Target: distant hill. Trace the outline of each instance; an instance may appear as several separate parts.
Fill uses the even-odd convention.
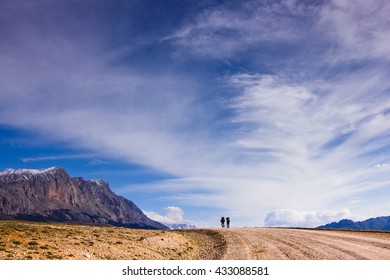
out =
[[[7,170],[0,173],[0,219],[14,219],[34,221],[47,221],[68,222],[86,224],[103,224],[134,228],[155,229],[167,229],[166,226],[150,219],[131,201],[117,195],[110,190],[108,183],[100,179],[94,180],[85,180],[81,177],[71,178],[63,168],[56,167],[39,170],[30,169],[14,170]]]
[[[347,219],[340,220],[339,222],[334,222],[324,225],[318,227],[318,228],[327,229],[343,229],[364,230],[378,230],[389,231],[390,229],[390,216],[386,216],[388,217],[383,217],[371,218],[363,221],[355,222],[351,220]]]

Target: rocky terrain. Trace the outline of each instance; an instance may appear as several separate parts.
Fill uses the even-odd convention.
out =
[[[88,224],[103,224],[135,228],[154,229],[167,229],[167,227],[159,223],[148,218],[133,202],[115,194],[110,189],[108,183],[102,180],[85,180],[79,177],[71,178],[64,169],[57,167],[40,170],[7,170],[0,173],[0,219],[4,219],[8,218],[15,219],[35,221],[46,221],[69,222]]]
[[[153,230],[133,229],[109,226],[89,226],[54,223],[10,221],[0,221],[0,260],[48,260],[52,259],[61,260],[157,260],[214,259],[221,259],[226,249],[226,243],[223,237],[217,232],[209,230]]]
[[[26,260],[33,259],[46,260],[50,259],[69,260],[90,260],[94,259],[115,260],[216,260],[220,259],[231,260],[369,260],[390,260],[390,233],[369,231],[324,230],[314,229],[264,228],[197,229],[193,230],[153,230],[133,229],[108,226],[88,226],[52,223],[9,221],[0,221],[0,260]]]

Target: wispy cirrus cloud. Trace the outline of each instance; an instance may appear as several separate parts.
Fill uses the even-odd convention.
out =
[[[319,15],[320,16],[319,25],[330,38],[335,49],[331,50],[337,53],[338,59],[390,59],[390,54],[388,46],[390,42],[390,33],[389,29],[390,21],[388,16],[390,8],[387,2],[382,0],[376,1],[365,1],[361,0],[355,1],[339,1],[335,0],[323,6]]]
[[[169,40],[178,46],[181,51],[189,51],[197,55],[219,58],[228,58],[234,56],[239,52],[247,50],[248,48],[273,45],[294,44],[300,40],[304,40],[310,30],[311,23],[317,14],[318,7],[314,4],[300,4],[295,1],[276,1],[271,4],[260,1],[247,1],[244,3],[229,3],[232,5],[218,6],[205,10],[194,18],[194,20],[181,27],[173,34],[163,40]],[[306,33],[300,32],[301,28],[306,28]]]
[[[30,162],[49,161],[61,160],[66,159],[64,160],[71,159],[77,159],[92,158],[95,156],[92,154],[65,154],[63,155],[49,155],[45,156],[27,157],[21,158],[21,161],[26,163]]]
[[[318,85],[314,83],[296,85],[284,82],[276,77],[240,75],[232,79],[233,83],[243,88],[244,94],[237,98],[233,104],[237,112],[235,120],[247,128],[247,132],[242,134],[237,144],[258,159],[267,158],[260,163],[270,168],[275,168],[275,172],[282,171],[286,178],[286,182],[291,186],[295,183],[299,190],[306,188],[326,192],[330,194],[332,189],[348,189],[353,193],[355,188],[364,191],[363,181],[370,180],[367,190],[388,184],[388,179],[384,182],[377,169],[371,167],[375,164],[387,158],[387,154],[379,155],[379,151],[388,148],[388,143],[385,139],[389,137],[390,129],[388,96],[383,92],[389,85],[384,76],[366,78],[366,73],[356,73],[349,81],[344,77],[343,81]],[[336,191],[334,199],[340,196]],[[375,180],[376,176],[382,179]]]
[[[390,38],[388,13],[390,8],[385,0],[375,1],[314,1],[309,3],[295,0],[275,1],[271,4],[266,1],[246,1],[244,5],[237,5],[215,6],[205,10],[187,24],[181,27],[172,35],[166,38],[174,43],[181,52],[189,52],[195,55],[222,59],[231,58],[236,60],[245,59],[248,55],[259,64],[266,64],[269,68],[268,59],[272,57],[273,66],[277,69],[267,69],[271,71],[285,69],[291,72],[291,67],[295,68],[303,66],[311,67],[313,72],[319,68],[331,65],[337,67],[340,62],[351,61],[355,62],[367,59],[389,59],[389,42]],[[280,63],[279,59],[288,60]]]

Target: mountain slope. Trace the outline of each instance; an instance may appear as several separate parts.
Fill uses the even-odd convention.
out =
[[[320,226],[317,228],[330,229],[344,229],[365,230],[390,230],[390,216],[386,216],[388,217],[383,217],[371,218],[364,221],[354,222],[351,220],[345,219],[338,221],[340,222],[335,222]]]
[[[146,217],[140,209],[132,202],[120,196],[118,196],[109,189],[109,184],[102,180],[85,180],[79,177],[75,178],[71,178],[64,169],[57,167],[38,170],[7,170],[0,173],[0,216],[18,219],[42,221],[51,221],[85,223],[98,224],[109,224],[119,226],[135,228],[165,229],[167,227]]]

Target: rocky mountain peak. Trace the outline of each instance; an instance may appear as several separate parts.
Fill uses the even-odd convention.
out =
[[[80,177],[71,178],[63,168],[59,167],[52,167],[50,168],[37,170],[33,169],[22,169],[16,170],[10,169],[0,172],[0,216],[4,216],[16,219],[69,222],[98,224],[108,224],[127,227],[140,228],[167,228],[167,227],[146,217],[142,211],[132,202],[112,192],[109,187],[109,183],[101,179],[87,180]]]
[[[49,168],[43,169],[36,170],[38,169],[7,169],[3,171],[0,172],[0,181],[3,182],[7,182],[24,181],[32,179],[33,177],[40,176],[44,176],[44,177],[57,175],[55,174],[60,173],[62,173],[66,175],[67,175],[66,171],[63,168],[59,167],[53,167]]]

